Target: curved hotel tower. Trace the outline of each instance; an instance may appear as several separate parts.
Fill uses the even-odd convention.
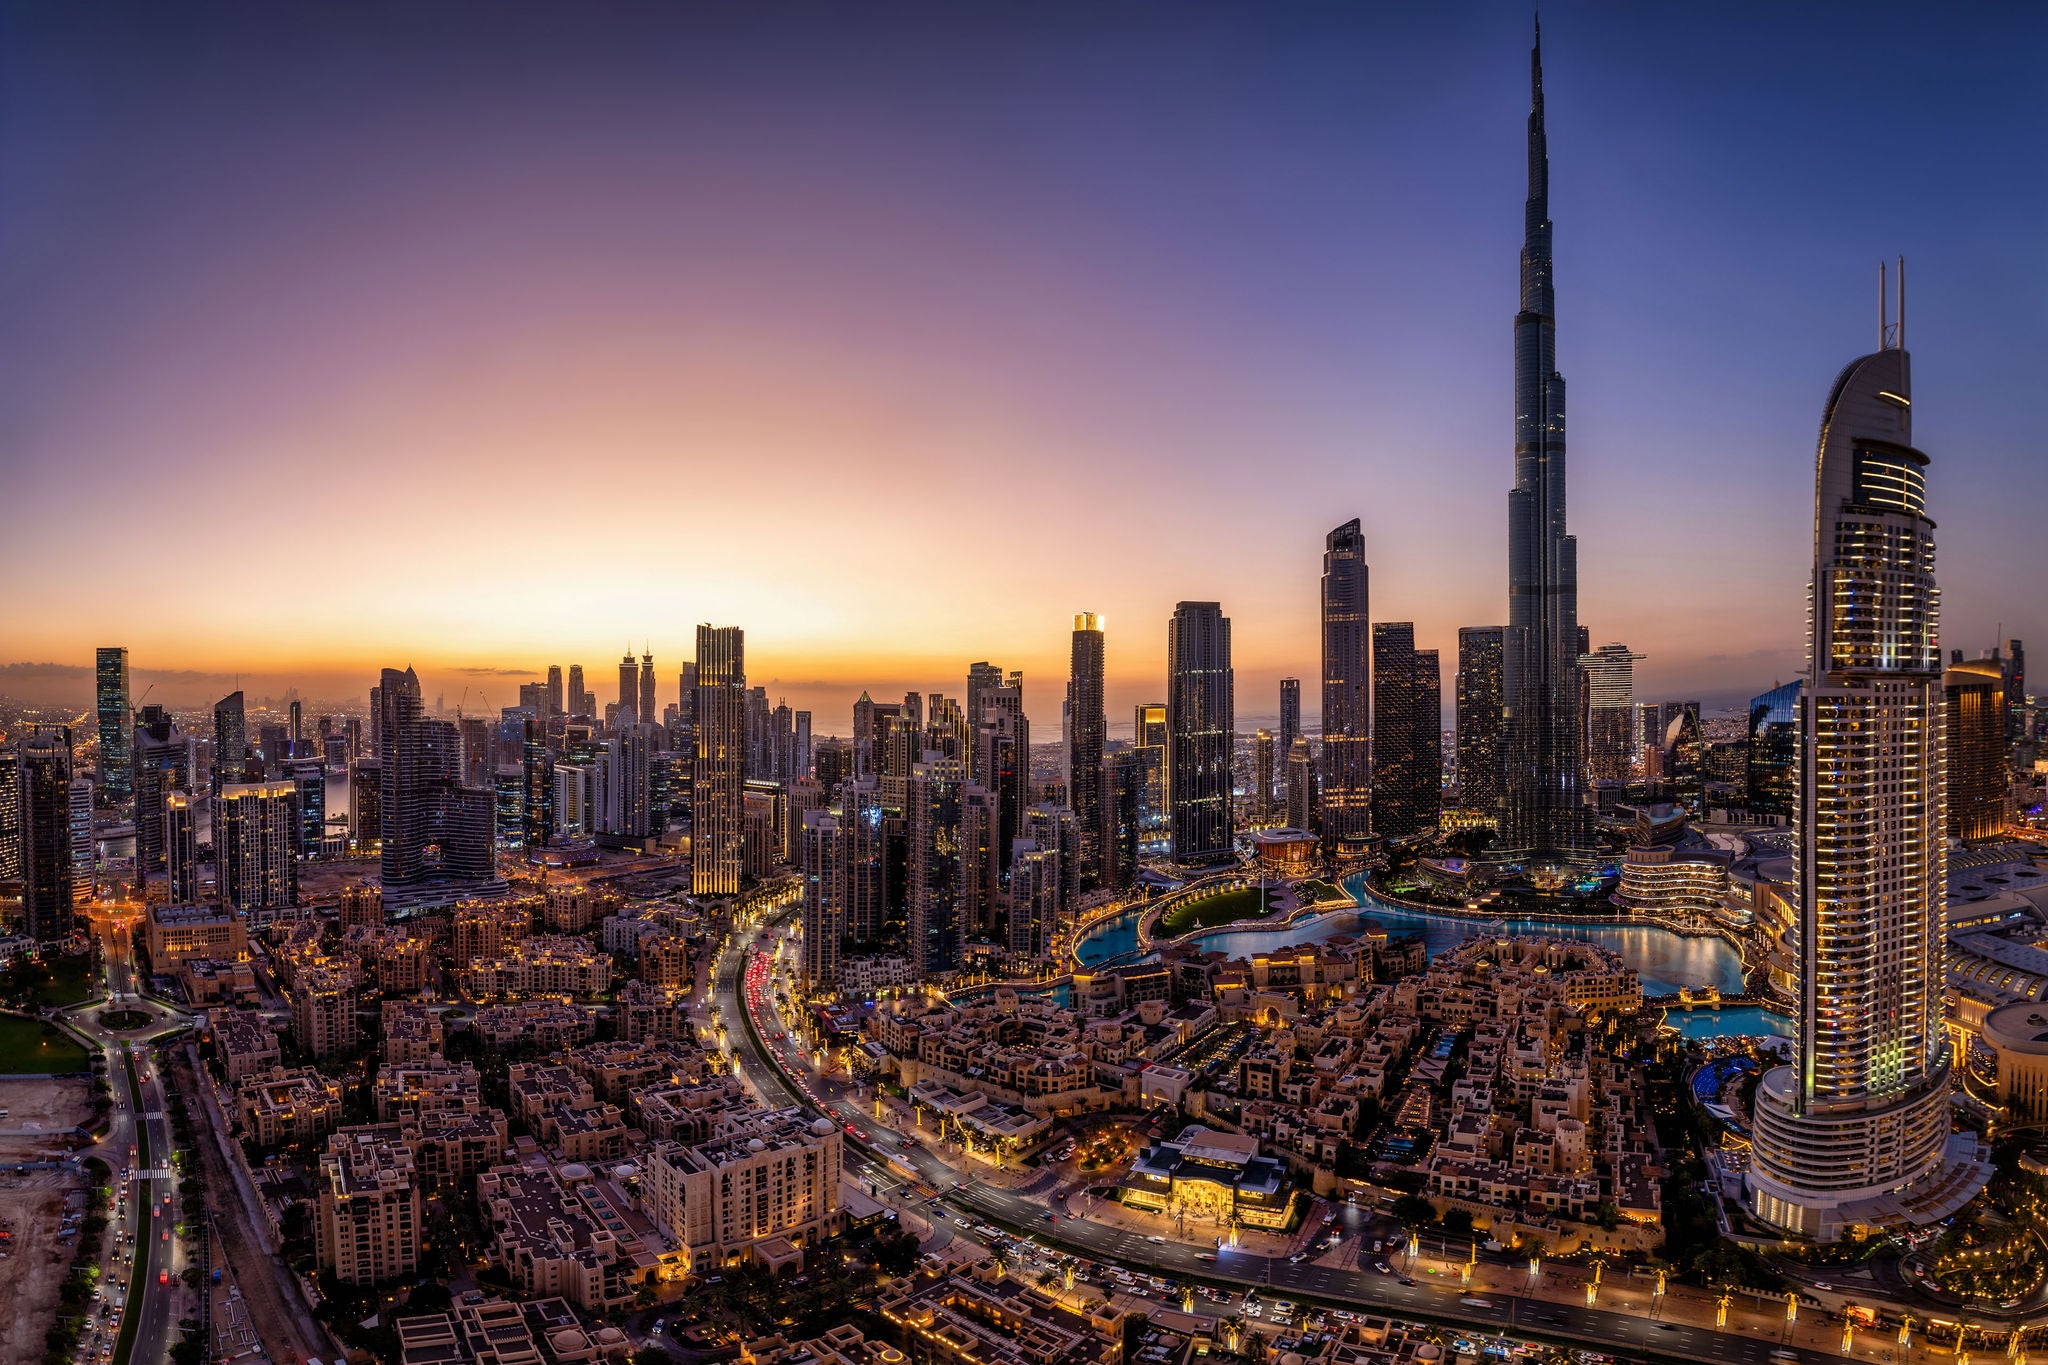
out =
[[[1857,1228],[1929,1223],[1955,1212],[1984,1185],[1990,1165],[1973,1134],[1952,1135],[1949,1114],[1950,1053],[1943,1024],[1945,851],[1942,734],[1944,710],[1932,531],[1923,498],[1928,457],[1911,446],[1910,357],[1882,330],[1883,346],[1844,369],[1827,399],[1819,440],[1808,666],[1798,700],[1799,953],[1802,993],[1795,1063],[1768,1071],[1757,1088],[1748,1205],[1759,1218],[1793,1235],[1829,1242]]]
[[[1532,105],[1528,127],[1528,192],[1520,273],[1520,307],[1514,323],[1516,479],[1509,506],[1509,620],[1504,639],[1505,821],[1500,856],[1535,861],[1573,861],[1592,856],[1580,778],[1578,657],[1581,652],[1576,593],[1576,540],[1566,531],[1565,381],[1555,368],[1555,318],[1539,27],[1532,53]]]

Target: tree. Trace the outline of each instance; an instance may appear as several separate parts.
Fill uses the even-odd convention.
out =
[[[1460,1208],[1454,1208],[1445,1213],[1441,1220],[1442,1229],[1448,1235],[1456,1237],[1468,1236],[1472,1232],[1473,1220],[1470,1211]]]
[[[916,1263],[918,1251],[917,1239],[907,1233],[899,1232],[893,1236],[879,1240],[876,1246],[875,1263],[886,1273],[897,1276],[908,1275]]]
[[[1436,1212],[1430,1201],[1416,1194],[1406,1194],[1396,1200],[1391,1209],[1392,1215],[1405,1226],[1414,1227],[1426,1226],[1435,1222],[1437,1218]]]

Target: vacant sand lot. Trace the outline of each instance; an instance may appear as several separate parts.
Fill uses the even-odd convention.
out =
[[[78,1238],[59,1240],[65,1192],[84,1185],[81,1177],[68,1170],[34,1170],[19,1176],[9,1167],[0,1170],[0,1219],[10,1234],[0,1245],[0,1302],[6,1302],[10,1311],[0,1315],[0,1361],[29,1362],[42,1358],[44,1335],[55,1320],[57,1291],[69,1269]]]
[[[0,1164],[66,1156],[72,1150],[67,1138],[72,1129],[91,1120],[91,1082],[81,1079],[38,1079],[0,1080],[0,1109],[7,1113],[0,1121]]]

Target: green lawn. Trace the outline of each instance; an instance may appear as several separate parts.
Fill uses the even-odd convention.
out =
[[[1321,878],[1310,878],[1298,884],[1296,888],[1297,899],[1303,904],[1308,905],[1331,902],[1354,903],[1350,894],[1339,887]]]
[[[1160,932],[1167,937],[1177,936],[1196,928],[1210,928],[1262,915],[1270,911],[1279,895],[1278,891],[1266,890],[1262,898],[1258,887],[1245,887],[1181,902],[1165,913],[1160,920]]]
[[[37,964],[41,971],[41,978],[34,988],[35,1002],[39,1005],[59,1008],[79,1003],[93,996],[93,984],[90,977],[91,959],[89,954],[43,960]]]
[[[86,1051],[65,1034],[36,1020],[0,1014],[0,1073],[38,1073],[45,1074],[84,1071],[89,1065]]]

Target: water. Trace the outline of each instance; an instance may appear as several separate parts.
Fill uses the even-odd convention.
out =
[[[1720,938],[1683,936],[1654,926],[1610,923],[1576,924],[1524,919],[1486,921],[1417,912],[1387,904],[1362,887],[1362,875],[1354,874],[1344,886],[1362,902],[1363,910],[1341,909],[1302,919],[1289,928],[1269,930],[1211,931],[1193,940],[1199,946],[1241,956],[1378,929],[1419,936],[1431,957],[1479,933],[1582,939],[1616,951],[1638,973],[1645,995],[1675,995],[1681,987],[1713,986],[1727,993],[1738,993],[1744,985],[1738,950]],[[1135,910],[1095,931],[1080,943],[1077,955],[1085,966],[1136,951],[1139,911]]]
[[[1794,1023],[1790,1018],[1755,1005],[1735,1005],[1714,1009],[1668,1010],[1663,1021],[1688,1038],[1707,1038],[1723,1036],[1788,1038],[1794,1036]]]

